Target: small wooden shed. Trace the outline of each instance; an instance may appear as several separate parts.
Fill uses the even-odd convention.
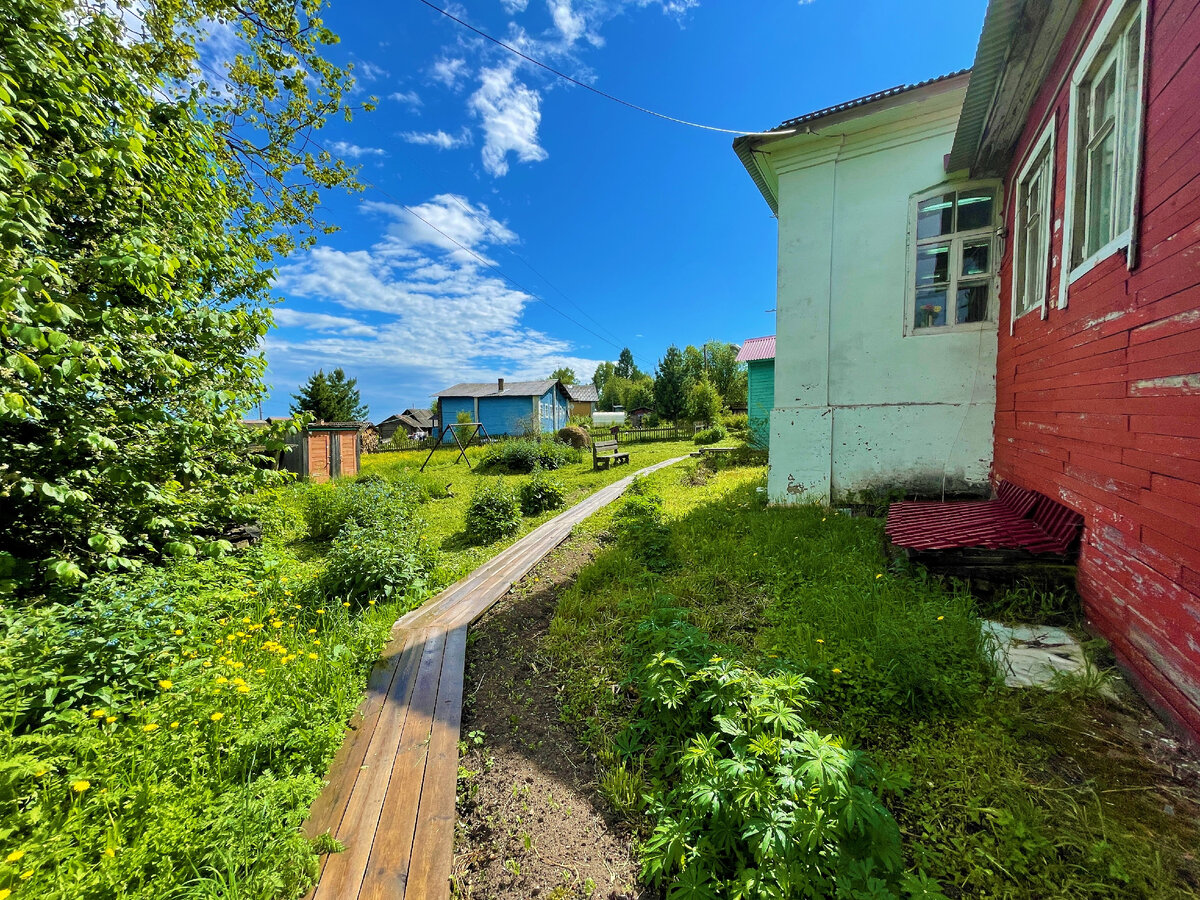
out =
[[[309,425],[302,431],[287,436],[288,450],[283,454],[282,467],[293,472],[300,478],[318,482],[324,482],[337,477],[357,475],[360,470],[362,448],[360,434],[363,424],[358,422],[317,422]]]
[[[748,415],[751,444],[763,449],[769,448],[770,428],[770,415],[774,405],[775,359],[775,335],[747,339],[737,357],[737,362],[746,362],[748,374],[748,405],[745,411]]]

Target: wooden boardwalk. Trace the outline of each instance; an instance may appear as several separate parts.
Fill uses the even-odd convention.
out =
[[[331,766],[326,787],[311,808],[304,832],[311,838],[328,832],[345,846],[345,851],[323,857],[320,879],[308,896],[312,900],[444,900],[449,897],[455,821],[455,800],[467,628],[568,535],[573,527],[621,495],[633,478],[680,461],[681,457],[650,466],[606,487],[541,526],[395,624],[388,645],[371,674],[364,699]]]

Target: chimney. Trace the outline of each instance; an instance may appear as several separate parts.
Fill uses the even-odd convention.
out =
[[[504,378],[498,378],[498,392],[504,392]]]

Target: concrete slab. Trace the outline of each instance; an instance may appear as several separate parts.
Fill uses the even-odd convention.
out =
[[[1029,686],[1047,686],[1059,672],[1077,673],[1085,671],[1086,661],[1082,647],[1071,635],[1061,628],[1042,625],[1019,625],[1011,626],[985,619],[981,625],[985,637],[990,638],[989,649],[994,663],[1003,675],[1006,685],[1018,687]]]

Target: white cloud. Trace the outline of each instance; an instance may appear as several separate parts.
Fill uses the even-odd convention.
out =
[[[354,63],[354,70],[358,78],[363,81],[368,82],[375,81],[387,77],[390,73],[382,67],[369,61],[358,61]]]
[[[300,328],[327,334],[337,334],[355,337],[370,337],[377,334],[377,328],[353,318],[301,311],[286,307],[277,307],[274,311],[275,326],[283,328]]]
[[[347,159],[356,159],[373,156],[380,157],[387,156],[387,152],[380,148],[361,146],[338,140],[331,143],[328,148],[333,155]]]
[[[554,24],[568,46],[575,43],[587,31],[587,21],[585,16],[573,10],[571,0],[547,0]]]
[[[426,146],[433,146],[442,150],[454,149],[470,144],[472,139],[469,131],[464,128],[458,135],[451,135],[441,129],[434,132],[402,132],[399,137],[409,143]]]
[[[388,99],[400,103],[413,107],[418,107],[422,105],[422,101],[419,95],[414,91],[397,91],[388,95]]]
[[[547,159],[549,154],[539,145],[537,133],[541,118],[540,105],[540,94],[515,79],[513,68],[510,66],[484,69],[480,76],[481,86],[471,97],[469,106],[481,120],[484,133],[484,144],[482,158],[485,169],[494,176],[502,176],[508,172],[508,153],[514,153],[520,162],[535,162]]]
[[[312,367],[342,365],[352,370],[363,386],[390,383],[401,378],[433,390],[460,381],[482,381],[501,376],[517,379],[541,377],[563,364],[588,373],[599,363],[578,353],[569,342],[521,324],[526,308],[537,299],[512,286],[442,235],[390,204],[367,203],[366,211],[387,216],[386,230],[369,249],[346,251],[321,245],[281,269],[276,286],[291,299],[333,304],[347,310],[369,310],[383,321],[373,327],[354,318],[282,308],[275,313],[282,326],[307,329],[308,335],[272,332],[266,343],[274,377],[300,375]],[[517,241],[517,234],[491,215],[486,206],[446,193],[411,208],[457,241],[483,256],[492,247]]]
[[[469,69],[465,59],[454,57],[443,57],[435,61],[430,70],[430,78],[453,90],[458,89],[469,75]]]

